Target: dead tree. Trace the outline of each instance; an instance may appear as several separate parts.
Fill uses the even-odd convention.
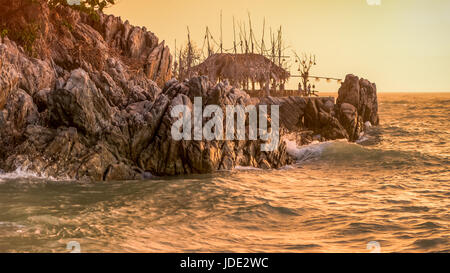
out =
[[[296,60],[299,64],[299,66],[298,70],[300,73],[300,77],[302,78],[303,92],[304,95],[309,96],[311,95],[311,90],[309,82],[310,75],[310,71],[313,66],[317,65],[316,60],[316,56],[311,54],[307,55],[306,53],[303,53],[302,56],[298,56],[296,52],[294,51],[295,57],[296,55]]]

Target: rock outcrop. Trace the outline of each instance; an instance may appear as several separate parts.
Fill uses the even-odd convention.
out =
[[[211,172],[217,170],[230,170],[237,166],[248,166],[260,168],[279,168],[292,162],[286,151],[285,143],[281,142],[275,151],[271,152],[261,151],[262,141],[243,140],[227,141],[229,140],[173,141],[171,134],[171,129],[174,119],[169,114],[173,107],[180,105],[185,105],[192,109],[194,97],[202,97],[203,107],[210,105],[218,105],[225,114],[227,105],[249,105],[251,101],[248,94],[229,85],[221,83],[213,85],[204,77],[195,77],[186,82],[169,81],[163,91],[163,96],[167,96],[171,101],[161,123],[159,130],[155,135],[155,139],[142,154],[139,160],[144,168],[158,174],[182,174]],[[208,119],[204,119],[203,123],[207,123]]]
[[[359,139],[365,128],[365,124],[369,121],[371,125],[379,125],[377,94],[376,85],[364,79],[360,79],[356,76],[348,74],[339,91],[339,95],[336,104],[333,97],[306,98],[300,97],[272,98],[268,96],[253,103],[275,104],[280,106],[280,124],[289,132],[299,132],[297,131],[309,132],[309,140],[315,139],[323,141],[341,139],[347,139],[350,141],[355,141]]]
[[[202,97],[205,105],[213,103],[221,106],[247,103],[250,98],[246,93],[221,83],[214,86],[205,78],[194,78],[186,82],[170,81],[154,101],[146,100],[129,104],[126,109],[121,110],[117,107],[112,107],[84,70],[78,69],[73,71],[64,87],[46,92],[39,92],[41,112],[27,93],[21,90],[14,91],[10,96],[1,116],[3,132],[2,139],[11,149],[2,150],[4,161],[1,167],[7,171],[26,166],[27,170],[48,176],[72,179],[107,180],[116,179],[134,179],[142,177],[148,173],[159,175],[173,175],[199,173],[207,173],[219,170],[229,170],[237,166],[249,166],[265,168],[277,168],[293,162],[286,152],[284,141],[274,152],[263,152],[260,147],[261,141],[193,141],[176,141],[172,139],[171,128],[176,119],[171,116],[171,109],[178,105],[186,105],[192,107],[194,97]]]
[[[379,125],[378,106],[377,91],[376,84],[369,81],[350,74],[351,75],[347,75],[345,80],[338,92],[338,96],[337,105],[341,105],[343,103],[348,103],[352,105],[356,108],[358,115],[362,120],[364,122],[369,122],[373,125]]]
[[[261,149],[262,140],[174,140],[170,128],[178,120],[170,115],[173,108],[182,104],[191,110],[196,97],[202,97],[202,106],[217,105],[225,112],[226,105],[279,105],[282,133],[293,132],[302,136],[302,145],[316,138],[322,140],[346,138],[355,141],[363,129],[362,123],[369,121],[374,125],[378,124],[376,85],[349,75],[342,86],[336,105],[333,98],[271,98],[251,99],[248,94],[225,83],[212,84],[206,77],[195,77],[185,81],[170,80],[172,58],[168,49],[155,35],[144,28],[135,27],[117,17],[100,14],[97,21],[68,7],[49,8],[46,1],[0,0],[0,14],[7,24],[1,25],[17,33],[2,36],[0,42],[0,169],[8,172],[20,168],[56,178],[96,181],[138,179],[156,175],[178,175],[230,170],[237,166],[250,166],[260,168],[278,168],[294,162],[287,153],[285,144],[282,140],[274,151],[268,152]],[[30,22],[37,26],[32,47],[18,38],[17,31],[29,30]],[[210,118],[203,118],[204,125]]]
[[[376,84],[369,81],[350,74],[346,76],[346,78],[338,92],[338,97],[336,107],[338,117],[348,134],[351,141],[357,140],[364,129],[364,125],[368,122],[372,125],[379,125],[377,91]]]
[[[95,20],[90,16],[66,6],[58,6],[51,9],[45,0],[16,0],[12,1],[0,0],[0,12],[2,37],[3,43],[13,40],[22,47],[23,51],[35,58],[23,58],[11,49],[6,53],[13,54],[5,57],[19,68],[19,76],[23,89],[30,93],[38,91],[51,86],[57,81],[66,80],[72,69],[83,68],[97,84],[105,78],[114,80],[115,86],[102,86],[103,92],[108,92],[111,87],[128,96],[140,92],[154,82],[161,87],[171,78],[171,71],[172,57],[167,46],[152,33],[143,28],[133,26],[117,17],[111,15],[99,14],[99,19]]]

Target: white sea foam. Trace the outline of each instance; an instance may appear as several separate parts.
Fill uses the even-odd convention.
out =
[[[262,169],[249,166],[237,166],[233,169],[236,170],[241,171],[256,170],[262,170]]]
[[[277,170],[291,170],[297,168],[295,166],[291,165],[286,165],[282,167]]]
[[[22,166],[17,168],[14,172],[11,172],[7,173],[2,170],[0,170],[0,183],[9,180],[24,179],[43,180],[47,180],[56,181],[58,180],[50,176],[40,175],[34,172],[30,171],[25,167],[22,167]]]
[[[288,154],[294,157],[299,162],[301,162],[315,159],[320,158],[323,152],[329,147],[337,143],[348,143],[348,140],[339,140],[324,142],[315,141],[308,145],[302,146],[297,146],[296,142],[294,141],[285,140]]]
[[[320,157],[323,151],[325,143],[320,143],[316,141],[309,145],[303,146],[298,147],[295,141],[288,141],[287,139],[286,144],[288,154],[292,156],[298,160],[299,161],[305,161],[316,158]]]
[[[336,143],[347,142],[346,140],[338,140],[334,141],[326,142],[313,141],[311,144],[303,146],[297,146],[296,142],[289,140],[285,139],[287,153],[296,159],[297,163],[311,160],[320,158],[323,152],[326,148],[331,146]],[[233,169],[240,171],[257,170],[263,170],[258,168],[246,166],[237,166]],[[286,165],[279,169],[291,169],[296,167],[290,165]]]
[[[370,139],[370,137],[366,134],[363,135],[355,142],[359,144],[364,142]]]

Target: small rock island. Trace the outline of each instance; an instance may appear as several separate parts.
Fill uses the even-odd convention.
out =
[[[175,120],[169,113],[177,105],[192,105],[195,97],[202,97],[203,105],[279,105],[281,135],[298,133],[299,145],[308,144],[314,139],[322,141],[341,139],[357,141],[368,125],[379,124],[376,84],[353,75],[347,75],[339,90],[337,99],[328,97],[253,97],[226,82],[212,83],[204,76],[196,76],[182,82],[172,79],[171,69],[173,58],[164,42],[160,42],[155,35],[144,28],[133,26],[117,17],[100,13],[97,20],[67,6],[49,7],[46,1],[0,0],[0,15],[2,19],[0,45],[0,169],[9,172],[19,169],[31,171],[39,175],[58,179],[100,181],[142,179],[152,175],[165,176],[209,173],[220,170],[230,170],[239,165],[265,169],[278,168],[293,163],[294,159],[287,153],[286,145],[282,140],[275,151],[265,152],[260,149],[261,141],[224,140],[176,141],[172,139],[171,128]]]

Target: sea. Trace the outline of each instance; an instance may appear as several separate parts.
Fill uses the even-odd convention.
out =
[[[295,164],[276,170],[264,170],[240,167],[230,171],[211,174],[176,177],[155,177],[145,181],[88,182],[62,181],[38,176],[20,168],[14,173],[0,173],[0,252],[140,252],[338,252],[450,252],[450,93],[379,93],[379,108],[381,124],[373,127],[356,143],[339,140],[299,147],[293,142],[288,142],[288,150],[297,160]]]

